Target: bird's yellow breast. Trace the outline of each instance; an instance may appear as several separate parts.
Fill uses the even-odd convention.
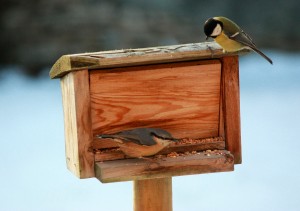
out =
[[[221,34],[214,39],[226,52],[233,52],[238,51],[244,48],[244,44],[243,46],[242,44],[228,38],[229,37],[222,32]]]

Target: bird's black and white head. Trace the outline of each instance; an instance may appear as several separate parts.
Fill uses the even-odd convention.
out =
[[[215,38],[222,33],[223,27],[223,23],[220,21],[213,18],[210,18],[205,22],[204,27],[204,31],[207,37],[206,36],[206,40],[210,37]]]

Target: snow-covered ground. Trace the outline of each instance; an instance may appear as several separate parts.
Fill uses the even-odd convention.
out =
[[[279,52],[265,52],[275,61],[273,66],[255,54],[243,56],[240,61],[241,111],[243,164],[235,166],[235,172],[177,177],[173,178],[173,203],[174,211],[221,210],[237,211],[254,210],[291,211],[300,209],[300,158],[299,154],[300,146],[300,54],[291,54]],[[22,76],[14,71],[8,70],[0,75],[0,210],[15,210],[42,211],[67,210],[73,211],[80,210],[132,210],[132,183],[128,182],[104,184],[95,179],[79,180],[66,169],[64,149],[63,115],[59,80],[51,80],[46,77],[36,80],[30,79]]]

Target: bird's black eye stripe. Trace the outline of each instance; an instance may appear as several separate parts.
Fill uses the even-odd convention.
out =
[[[158,138],[164,139],[164,138],[160,136],[153,132],[150,132],[150,135],[153,136],[157,137]]]
[[[150,132],[150,135],[153,136],[157,136],[154,132]]]
[[[153,132],[150,132],[150,135],[153,136],[157,137],[157,138],[165,140],[169,140],[169,138],[164,137],[160,136]]]
[[[153,132],[150,132],[150,135],[153,136],[154,136],[162,140],[167,140],[168,141],[173,140],[175,142],[180,140],[175,138],[169,137],[164,137],[160,136]]]

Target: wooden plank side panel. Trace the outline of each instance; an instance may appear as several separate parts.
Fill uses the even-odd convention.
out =
[[[79,178],[86,178],[94,176],[94,155],[90,149],[93,138],[92,140],[91,112],[90,107],[89,84],[88,70],[83,70],[81,71],[73,72],[65,76],[61,80],[61,85],[63,101],[64,118],[65,132],[66,158],[67,164],[68,169]]]
[[[113,133],[118,131],[140,127],[157,127],[165,129],[172,133],[174,137],[179,138],[188,137],[192,138],[213,137],[218,136],[219,120],[219,110],[221,67],[220,62],[216,60],[204,61],[190,62],[122,68],[117,68],[109,70],[91,71],[90,76],[90,85],[92,116],[93,134],[108,133]]]
[[[241,146],[241,136],[240,113],[240,100],[239,77],[239,73],[238,56],[233,56],[229,57],[222,57],[222,89],[223,103],[222,101],[223,111],[224,123],[225,133],[226,149],[230,151],[234,155],[235,163],[239,165],[242,161]],[[224,133],[221,128],[221,133]]]

